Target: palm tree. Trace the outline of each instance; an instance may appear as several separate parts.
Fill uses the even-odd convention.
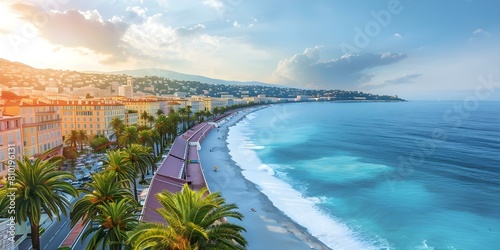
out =
[[[143,123],[146,124],[148,120],[149,116],[149,113],[146,111],[144,111],[144,112],[140,114],[140,119],[145,122]]]
[[[160,224],[161,223],[140,223],[133,231],[129,233],[129,241],[131,246],[133,250],[153,249],[158,250],[164,249],[179,250],[191,250],[190,242],[186,239],[179,235],[175,231],[173,226]]]
[[[113,131],[113,133],[110,137],[110,139],[113,139],[118,140],[122,133],[125,128],[125,126],[123,122],[120,118],[116,117],[114,117],[111,121],[109,125]]]
[[[125,153],[121,150],[116,150],[114,151],[109,151],[105,157],[104,161],[104,165],[108,171],[112,172],[117,182],[122,182],[122,186],[130,188],[130,183],[135,181],[136,172],[134,168],[130,164],[127,159]]]
[[[182,130],[185,131],[186,129],[186,125],[185,123],[187,115],[187,109],[185,108],[179,108],[177,112],[179,116],[180,120],[180,121],[182,124]]]
[[[3,179],[0,179],[0,184],[4,187],[0,188],[0,197],[0,218],[7,218],[9,217],[8,210],[10,209],[8,209],[10,201],[11,200],[7,199],[8,192],[7,191],[7,181]]]
[[[220,111],[221,111],[219,107],[214,107],[212,110],[214,117],[217,117],[220,113],[221,115]]]
[[[161,152],[162,151],[165,144],[163,143],[159,132],[155,129],[152,132],[152,139],[154,143],[153,150],[155,157],[157,157]]]
[[[83,145],[84,143],[89,141],[89,136],[87,134],[86,130],[78,130],[78,141],[80,145],[80,151],[84,150],[83,149]]]
[[[69,183],[63,180],[67,178],[75,180],[75,176],[69,172],[57,171],[56,162],[52,162],[48,160],[41,160],[54,150],[49,150],[33,162],[26,158],[21,161],[17,161],[16,177],[14,187],[17,191],[15,200],[16,208],[16,221],[20,223],[28,220],[31,227],[31,239],[33,249],[40,250],[40,237],[39,233],[42,208],[51,220],[55,217],[60,220],[61,214],[66,214],[70,204],[65,195],[69,195],[74,197],[78,197],[78,191]]]
[[[137,173],[140,172],[141,174],[141,183],[146,183],[145,176],[146,171],[148,170],[149,166],[154,165],[154,160],[151,154],[151,148],[142,146],[138,144],[132,144],[125,148],[123,152],[127,163],[134,168],[134,177],[132,182],[134,190],[134,198],[138,201],[137,187],[136,183]]]
[[[70,135],[68,137],[65,141],[67,144],[76,150],[77,150],[77,145],[79,141],[79,135],[77,130],[71,130]]]
[[[86,224],[87,222],[95,220],[96,216],[100,213],[99,206],[106,203],[115,202],[122,200],[127,200],[131,203],[137,205],[132,195],[131,191],[123,186],[123,181],[115,181],[115,174],[110,171],[106,171],[92,175],[92,181],[85,184],[84,188],[79,190],[86,195],[84,197],[76,202],[70,215],[71,221],[71,228],[82,219],[82,224]]]
[[[190,120],[191,122],[190,116],[192,112],[192,106],[188,105],[186,107],[186,113],[187,119],[186,119],[188,123],[188,127],[191,127],[191,123]]]
[[[102,245],[102,249],[106,249],[106,245],[112,250],[120,250],[125,246],[126,248],[127,232],[132,231],[137,226],[138,222],[137,215],[135,214],[136,210],[136,206],[128,202],[128,200],[123,199],[116,202],[104,203],[97,206],[100,212],[96,217],[94,223],[83,233],[82,238],[84,239],[93,234],[86,248],[87,250],[96,249]]]
[[[207,120],[214,115],[208,110],[207,110],[205,111],[204,112],[204,116],[205,116]]]
[[[137,128],[134,126],[127,126],[120,137],[118,139],[118,145],[122,146],[127,146],[133,143],[137,143],[139,138]]]
[[[153,115],[149,115],[147,120],[150,124],[150,128],[154,127],[153,126],[154,120],[155,122],[155,117]]]
[[[159,116],[165,113],[160,109],[158,109],[156,113],[157,115],[158,116]]]
[[[247,231],[242,227],[228,222],[223,219],[229,217],[241,220],[244,216],[236,211],[237,207],[235,204],[226,204],[224,199],[218,192],[208,194],[208,190],[204,187],[199,191],[193,191],[185,184],[183,190],[178,193],[171,193],[167,191],[156,194],[156,197],[162,206],[156,211],[169,223],[168,227],[166,226],[154,223],[146,223],[139,226],[129,234],[129,240],[134,250],[135,249],[244,249],[247,245],[247,241],[240,232]],[[190,245],[182,244],[188,242]],[[143,231],[148,228],[147,232]]]
[[[179,123],[181,120],[180,114],[174,110],[172,109],[167,117],[169,121],[167,127],[167,131],[169,131],[170,141],[172,141],[174,140],[172,139],[177,137]]]
[[[139,143],[144,146],[148,146],[153,147],[154,145],[153,135],[153,131],[149,129],[145,129],[138,132],[138,143]]]
[[[202,123],[205,119],[205,111],[201,110],[200,110],[194,113],[195,120],[196,118],[197,123]]]
[[[155,121],[155,128],[159,133],[161,140],[161,144],[162,148],[164,146],[166,137],[169,119],[164,115],[159,115],[157,119]]]

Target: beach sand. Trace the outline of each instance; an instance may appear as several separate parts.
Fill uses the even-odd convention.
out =
[[[226,140],[229,127],[236,123],[248,113],[245,111],[241,111],[220,127],[218,132],[217,128],[210,132],[202,144],[202,148],[199,152],[201,161],[208,186],[211,192],[220,192],[225,199],[227,203],[235,203],[239,207],[238,211],[244,215],[243,221],[234,220],[230,221],[244,227],[247,231],[244,235],[249,243],[248,249],[262,250],[263,249],[330,249],[316,238],[309,234],[307,230],[294,222],[282,212],[276,208],[268,198],[258,190],[258,187],[244,178],[238,165],[232,160],[228,149]],[[217,166],[217,173],[213,169],[213,165]]]

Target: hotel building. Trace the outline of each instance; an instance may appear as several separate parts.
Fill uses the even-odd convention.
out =
[[[49,100],[31,99],[26,98],[14,103],[5,104],[3,108],[4,110],[4,115],[19,116],[21,117],[21,124],[22,132],[18,142],[22,142],[24,155],[29,158],[36,158],[46,151],[52,149],[56,150],[46,157],[47,158],[58,155],[62,155],[63,143],[62,139],[60,111],[58,106],[54,102]],[[15,139],[17,141],[17,135]]]
[[[102,135],[109,137],[113,132],[109,124],[113,118],[117,117],[125,122],[125,105],[120,102],[112,100],[70,100],[68,101],[58,101],[58,105],[61,107],[62,127],[63,135],[70,135],[72,130],[85,130],[89,136],[92,135]]]
[[[148,120],[142,119],[141,115],[142,115],[145,110],[149,115],[155,116],[153,117],[157,118],[158,117],[157,112],[160,108],[160,102],[157,98],[153,97],[146,97],[144,98],[124,99],[123,102],[127,110],[133,110],[137,111],[138,115],[138,125],[144,125],[149,126],[150,124]]]
[[[3,112],[0,107],[0,179],[7,175],[8,165],[6,162],[9,160],[9,156],[13,154],[17,160],[21,160],[23,154],[22,141],[21,120],[21,116],[11,116],[3,115]]]

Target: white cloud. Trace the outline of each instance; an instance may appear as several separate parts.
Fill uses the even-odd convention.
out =
[[[48,19],[46,25],[37,26],[39,36],[49,42],[55,45],[59,45],[70,48],[87,48],[99,54],[108,56],[102,63],[111,63],[125,60],[128,55],[126,48],[128,46],[120,40],[128,27],[127,23],[122,22],[120,18],[113,18],[105,21],[97,10],[78,11],[71,9],[62,12],[55,10],[45,12]],[[43,11],[37,6],[21,3],[12,5],[12,9],[27,20],[31,20],[33,13],[37,13]]]
[[[125,34],[123,40],[130,45],[130,50],[131,56],[137,60],[140,67],[149,67],[164,68],[189,73],[194,73],[211,77],[226,78],[232,76],[236,79],[240,79],[255,80],[251,76],[255,71],[247,69],[255,67],[259,68],[258,71],[263,71],[258,67],[265,67],[261,64],[255,63],[255,60],[261,61],[270,59],[267,53],[254,48],[250,45],[240,38],[231,38],[227,37],[210,35],[205,32],[205,26],[201,24],[196,25],[192,27],[180,27],[176,28],[165,25],[162,21],[162,16],[159,14],[150,17],[144,23],[131,25]]]
[[[188,36],[193,35],[206,28],[203,24],[197,24],[196,26],[189,28],[182,27],[176,28],[175,27],[174,31],[178,36]]]
[[[397,38],[401,39],[402,37],[400,33],[396,33],[393,35]]]
[[[415,83],[414,79],[416,79],[422,76],[424,74],[405,74],[405,75],[385,80],[383,83],[368,83],[363,85],[364,88],[369,89],[379,88],[396,85],[402,84]]]
[[[373,75],[364,72],[364,70],[380,66],[392,64],[407,58],[406,54],[385,52],[386,53],[367,53],[359,55],[345,55],[339,58],[333,59],[326,61],[322,61],[320,56],[321,46],[317,46],[313,48],[307,48],[302,54],[296,54],[289,58],[281,60],[273,74],[274,81],[278,83],[285,84],[294,85],[298,87],[306,85],[312,88],[321,88],[325,89],[342,88],[347,89],[359,86],[361,84],[370,81]]]
[[[235,28],[242,26],[235,20],[232,25],[234,26],[232,27],[237,27]]]
[[[468,42],[473,42],[478,41],[487,37],[490,36],[490,33],[480,28],[477,29],[473,31],[471,36],[468,40]]]
[[[213,8],[216,9],[220,9],[224,7],[224,3],[219,0],[205,0],[203,3],[203,4]]]
[[[490,33],[480,28],[478,29],[476,29],[473,33],[473,35],[480,36],[486,36],[490,35]]]
[[[145,8],[138,6],[134,6],[132,7],[128,7],[127,6],[126,11],[134,13],[134,14],[143,18],[147,17],[146,16],[147,8]]]
[[[92,20],[97,21],[103,23],[101,22],[105,22],[104,21],[99,12],[96,9],[92,10],[88,10],[84,12],[82,11],[78,11],[88,20]],[[56,13],[59,11],[55,11],[52,13]]]

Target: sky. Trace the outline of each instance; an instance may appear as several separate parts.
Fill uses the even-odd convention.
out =
[[[37,68],[68,69],[82,71],[110,71],[145,68],[173,70],[182,73],[199,75],[219,79],[243,81],[257,81],[307,89],[341,89],[395,95],[408,99],[462,99],[472,96],[482,100],[500,97],[500,0],[316,0],[312,1],[258,0],[71,0],[5,0],[0,2],[0,58],[24,63]]]

